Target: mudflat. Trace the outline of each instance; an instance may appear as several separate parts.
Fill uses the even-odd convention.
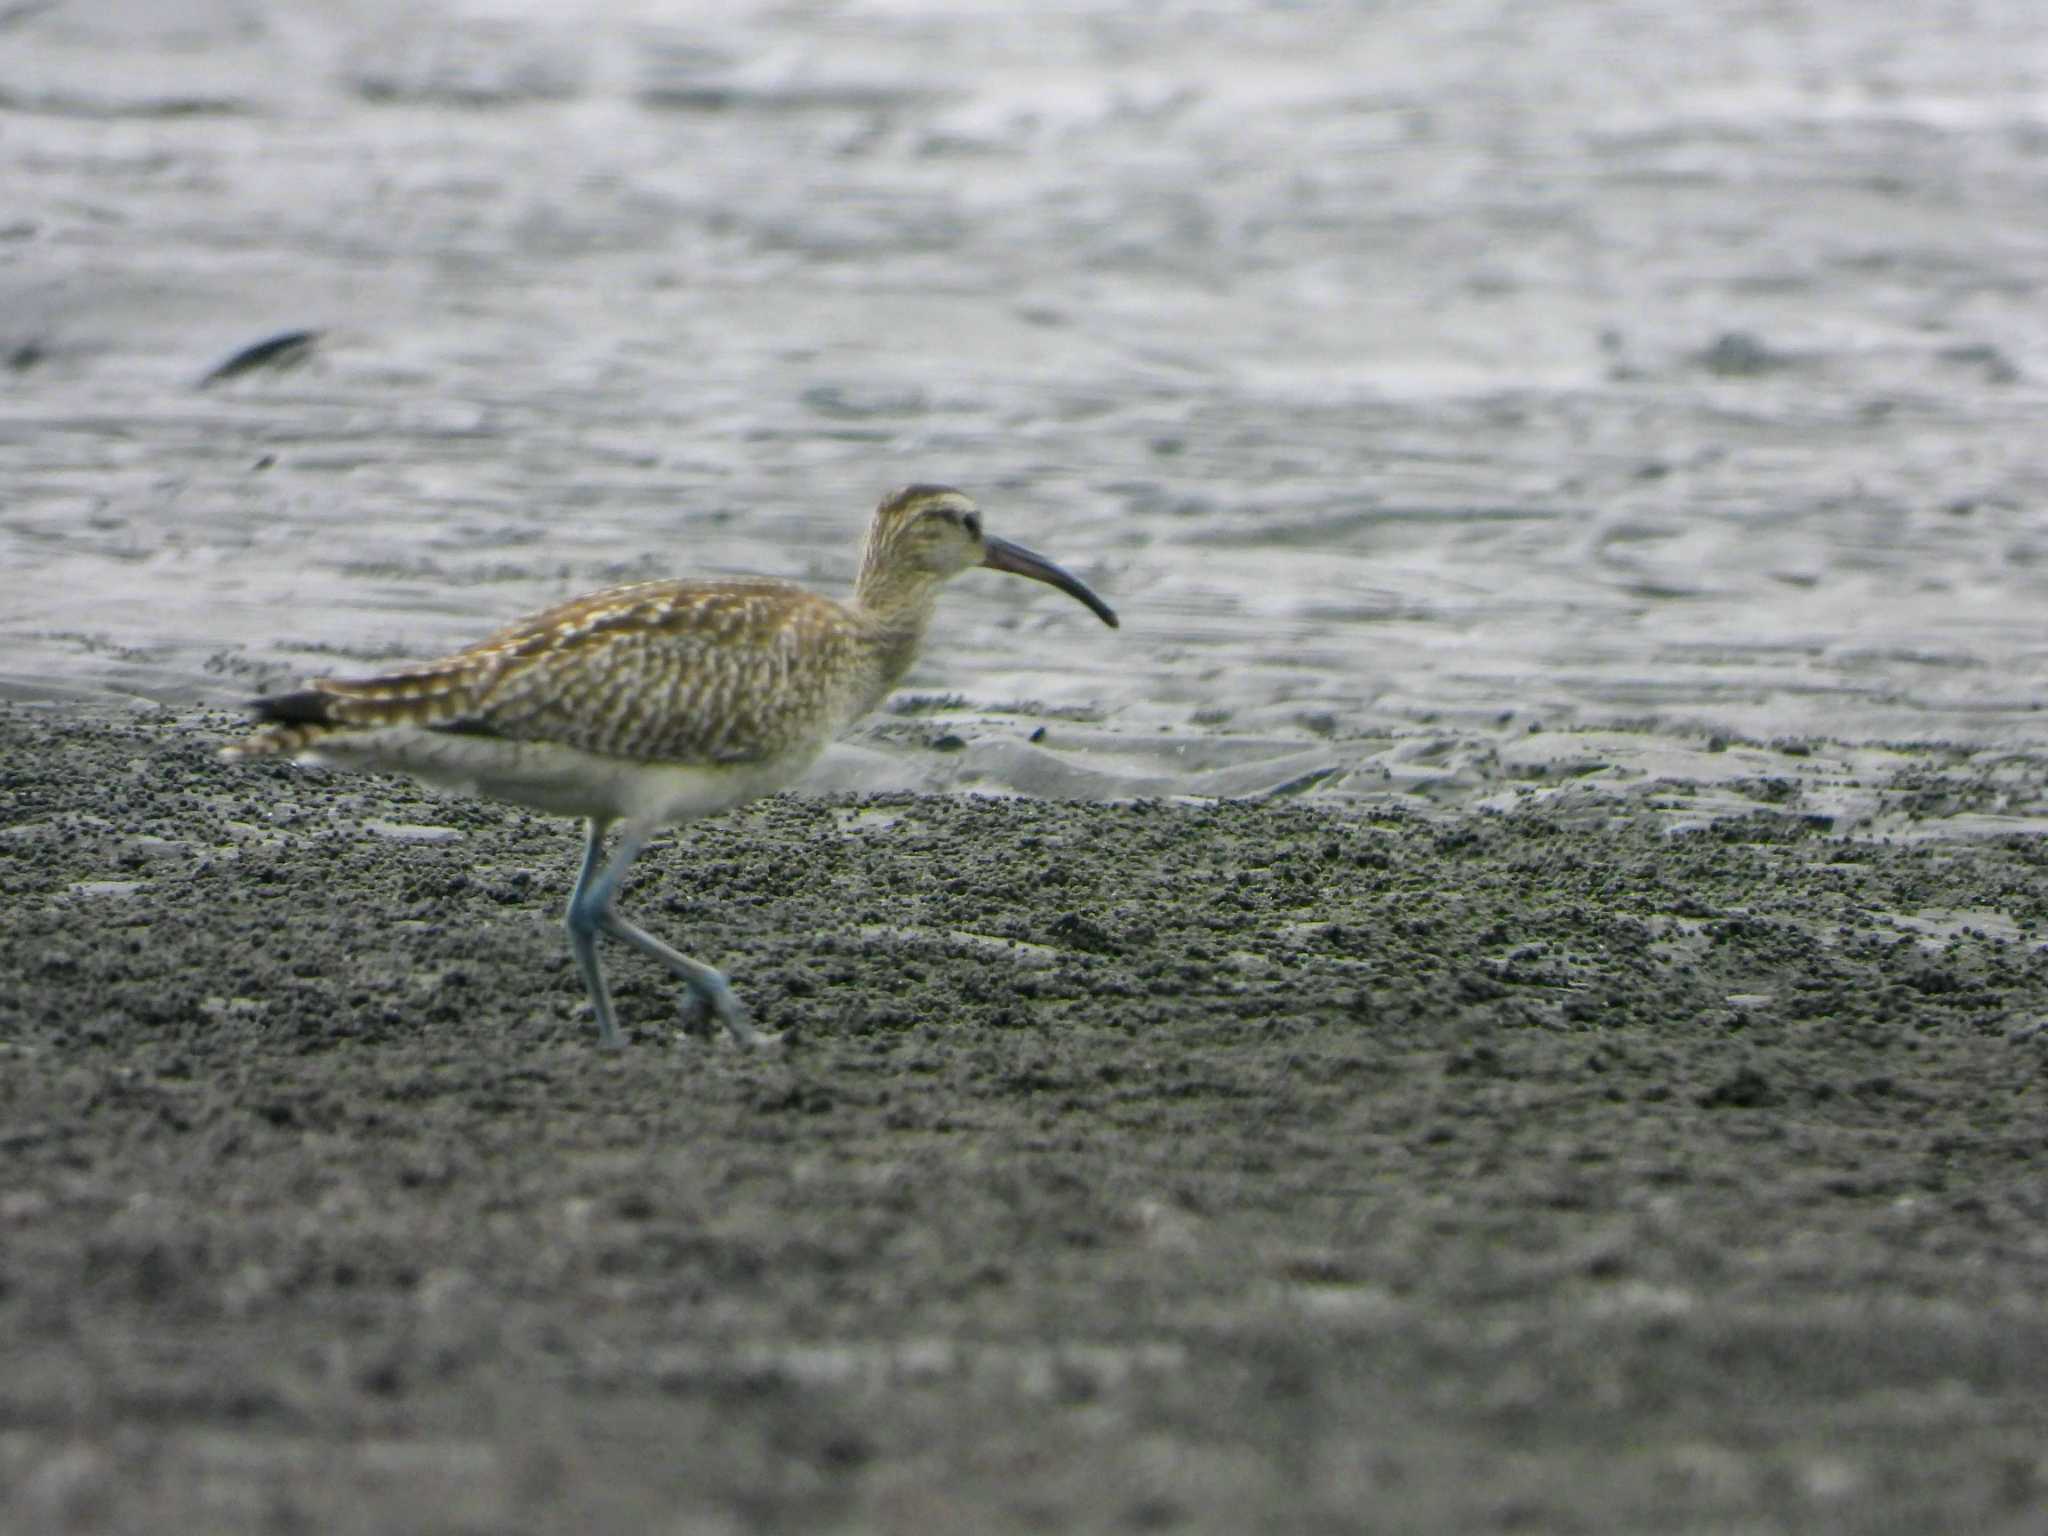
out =
[[[1553,796],[1516,811],[790,795],[679,834],[636,867],[625,909],[727,972],[783,1048],[760,1056],[686,1036],[670,979],[628,952],[606,956],[632,1045],[601,1052],[556,922],[577,852],[571,825],[374,780],[221,764],[226,716],[0,711],[0,1528],[28,1531],[1051,1530],[2036,1530],[2048,1490],[2048,1064],[2044,846],[2029,836],[1846,838],[1793,803],[1687,825],[1656,804]],[[1967,786],[1934,810],[1968,819]]]

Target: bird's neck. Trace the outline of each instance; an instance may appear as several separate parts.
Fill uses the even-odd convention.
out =
[[[864,569],[857,583],[852,606],[866,624],[873,638],[881,694],[895,687],[910,668],[934,611],[939,583],[922,574],[891,574],[870,568]]]

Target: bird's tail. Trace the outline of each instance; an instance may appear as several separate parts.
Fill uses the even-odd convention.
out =
[[[300,755],[339,735],[399,725],[459,730],[476,705],[479,685],[475,667],[459,661],[428,663],[362,679],[316,678],[300,689],[250,701],[247,706],[261,730],[223,750],[229,758],[243,759]]]
[[[350,727],[334,715],[337,696],[317,686],[248,701],[246,706],[261,729],[223,748],[222,755],[232,761],[294,756],[314,748],[320,740]]]

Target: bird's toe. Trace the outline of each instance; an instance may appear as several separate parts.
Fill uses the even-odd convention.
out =
[[[680,1031],[684,1036],[707,1040],[715,1034],[721,1019],[721,1012],[714,998],[702,989],[692,986],[686,989],[680,1005]]]

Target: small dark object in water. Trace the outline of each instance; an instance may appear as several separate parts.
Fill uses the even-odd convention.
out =
[[[198,383],[201,388],[262,368],[285,369],[303,362],[323,333],[315,328],[280,333],[240,350],[206,374]]]
[[[1695,355],[1694,361],[1710,373],[1725,377],[1755,377],[1781,370],[1792,365],[1792,358],[1771,348],[1757,338],[1745,332],[1731,331],[1720,335],[1712,345]]]

